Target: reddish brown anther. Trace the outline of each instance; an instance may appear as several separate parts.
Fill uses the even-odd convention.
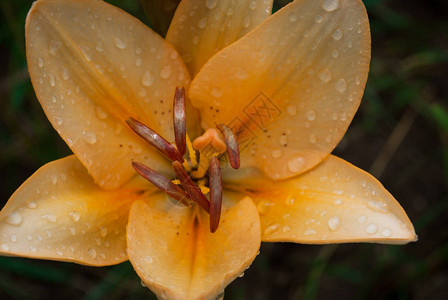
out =
[[[142,123],[132,118],[125,120],[129,127],[146,141],[159,151],[169,158],[170,160],[175,161],[183,162],[183,157],[175,147],[161,136],[153,130]]]
[[[175,95],[174,98],[173,111],[174,129],[175,141],[178,151],[182,157],[186,152],[186,116],[185,95],[185,91],[184,87],[180,88],[176,87]]]
[[[153,170],[145,165],[141,163],[136,162],[132,162],[133,168],[143,177],[174,199],[186,205],[187,206],[191,206],[190,200],[187,194],[179,187],[168,179]]]
[[[218,159],[215,157],[213,157],[210,163],[209,172],[210,201],[210,230],[212,234],[217,230],[219,223],[221,214],[222,200],[222,177]]]
[[[210,213],[210,204],[208,200],[199,188],[193,181],[189,176],[183,167],[178,161],[173,161],[172,165],[177,176],[181,183],[181,185],[186,191],[192,201],[194,201],[204,209],[208,213]]]
[[[223,124],[218,124],[217,127],[220,131],[224,137],[227,152],[231,166],[235,169],[238,169],[240,166],[240,161],[239,146],[236,137],[231,128]]]

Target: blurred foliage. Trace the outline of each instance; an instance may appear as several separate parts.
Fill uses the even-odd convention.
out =
[[[263,244],[260,254],[242,279],[237,280],[226,289],[226,299],[331,299],[378,299],[446,299],[448,292],[448,228],[445,221],[448,217],[448,6],[444,0],[364,0],[370,18],[372,37],[372,59],[370,75],[362,104],[348,132],[335,153],[358,166],[372,172],[400,202],[410,216],[420,237],[419,242],[404,246],[393,246],[366,244],[317,246],[284,244]],[[0,106],[0,164],[2,179],[0,187],[2,206],[20,184],[38,168],[47,162],[67,155],[71,152],[51,127],[36,99],[26,69],[24,34],[24,21],[32,2],[28,0],[0,1],[1,22],[0,27]],[[104,268],[86,267],[74,264],[0,257],[0,299],[59,299],[62,295],[67,299],[154,299],[152,293],[142,286],[130,263]],[[163,26],[145,16],[137,0],[109,0],[113,4],[119,6],[148,24],[154,24],[163,33]],[[289,1],[278,0],[273,7],[275,12]]]

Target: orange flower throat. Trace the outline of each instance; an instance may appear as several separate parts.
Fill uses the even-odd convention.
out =
[[[223,124],[217,124],[217,130],[213,128],[208,130],[191,144],[186,132],[185,88],[176,88],[173,107],[173,115],[175,144],[170,143],[159,134],[144,124],[132,118],[128,119],[127,123],[132,130],[172,161],[172,166],[178,180],[171,180],[163,176],[142,163],[136,162],[132,163],[133,168],[143,177],[174,199],[189,207],[196,203],[210,215],[210,230],[213,234],[218,227],[221,214],[222,198],[222,177],[218,157],[226,151],[229,159],[230,165],[237,170],[240,165],[239,147],[235,135],[231,129]],[[224,139],[220,137],[218,130],[220,131]],[[184,157],[187,153],[188,147],[188,155],[186,159]],[[209,194],[208,199],[205,194]]]

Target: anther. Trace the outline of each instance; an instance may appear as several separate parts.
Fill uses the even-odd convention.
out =
[[[176,87],[175,95],[174,97],[173,112],[174,128],[175,142],[178,150],[182,158],[186,152],[186,116],[185,95],[185,91],[184,87],[180,88]]]
[[[210,230],[212,234],[217,230],[219,223],[221,214],[222,200],[222,177],[218,159],[215,157],[213,157],[210,163],[209,172],[210,199]]]
[[[240,159],[239,146],[236,137],[231,128],[223,124],[218,124],[217,127],[220,131],[224,137],[224,141],[226,145],[226,148],[229,160],[231,165],[234,169],[238,169],[240,166]]]
[[[171,197],[187,206],[192,206],[188,195],[182,189],[160,174],[145,165],[141,163],[136,162],[132,162],[133,168],[142,176]]]
[[[134,132],[135,132],[155,148],[169,158],[170,160],[175,161],[183,162],[183,157],[175,147],[161,136],[153,130],[142,123],[132,118],[125,121]]]
[[[192,180],[184,169],[182,165],[177,161],[173,161],[172,165],[177,176],[181,183],[181,185],[185,190],[189,196],[190,199],[195,202],[199,205],[208,213],[210,213],[210,202],[201,191],[199,187]]]

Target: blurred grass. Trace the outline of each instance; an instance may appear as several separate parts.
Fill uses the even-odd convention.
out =
[[[369,245],[307,246],[284,244],[263,244],[261,253],[242,279],[238,279],[226,289],[226,299],[446,299],[448,295],[448,197],[448,4],[440,0],[364,0],[371,21],[372,42],[372,64],[364,99],[352,125],[335,153],[366,170],[371,170],[401,203],[413,222],[420,238],[419,242],[404,246]],[[0,104],[0,164],[2,179],[0,188],[2,205],[20,184],[39,167],[45,163],[69,154],[69,150],[48,123],[36,99],[27,74],[24,47],[24,20],[32,2],[27,0],[0,1],[1,20],[0,27]],[[0,299],[59,299],[62,295],[67,299],[129,299],[154,298],[149,291],[141,286],[140,281],[129,263],[105,268],[86,267],[73,264],[0,257]],[[108,1],[119,6],[148,23],[136,0],[120,1]],[[275,1],[275,11],[290,1]]]

